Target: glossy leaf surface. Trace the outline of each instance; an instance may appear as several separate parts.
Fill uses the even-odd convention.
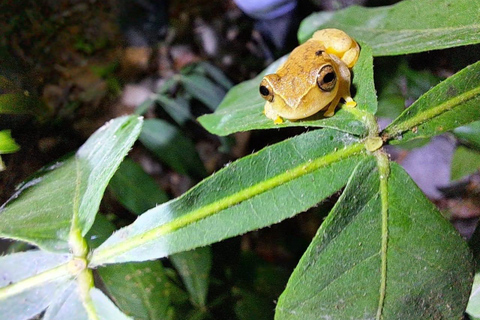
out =
[[[202,182],[181,197],[152,209],[143,214],[131,225],[115,233],[93,253],[91,264],[96,265],[119,262],[148,260],[191,249],[266,226],[283,220],[307,209],[321,201],[344,185],[357,161],[364,157],[363,144],[353,136],[336,131],[324,129],[306,133],[264,149],[257,153],[238,160]]]
[[[480,108],[478,107],[480,103],[480,61],[463,69],[454,75],[437,85],[422,96],[413,104],[408,108],[384,130],[382,134],[385,139],[393,139],[390,143],[397,143],[419,138],[425,138],[440,134],[447,131],[474,121],[480,119]]]
[[[344,31],[357,40],[365,43],[372,47],[374,56],[395,55],[433,50],[480,43],[480,5],[479,1],[461,0],[438,0],[433,3],[427,0],[405,0],[394,5],[374,8],[369,8],[354,6],[335,12],[327,12],[315,13],[304,19],[298,32],[299,42],[304,42],[317,30],[327,28],[336,28]]]
[[[465,242],[448,221],[444,219],[434,206],[421,192],[402,168],[392,162],[390,174],[387,179],[385,167],[381,168],[371,157],[358,166],[341,197],[323,224],[293,273],[284,292],[279,300],[275,319],[316,319],[321,318],[348,319],[459,319],[463,314],[471,284],[473,267],[469,250]]]
[[[68,237],[71,230],[78,230],[83,236],[87,233],[95,218],[103,192],[118,166],[135,141],[140,132],[142,120],[132,116],[119,118],[109,122],[90,137],[74,156],[47,169],[48,172],[27,182],[13,196],[9,202],[0,209],[0,236],[27,241],[35,244],[48,251],[69,251]]]

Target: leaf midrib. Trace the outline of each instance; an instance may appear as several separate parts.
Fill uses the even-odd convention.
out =
[[[121,242],[94,252],[91,261],[92,266],[103,264],[107,260],[117,255],[122,254],[151,241],[161,236],[175,231],[181,228],[212,215],[220,211],[252,198],[258,195],[302,176],[310,173],[329,164],[339,161],[364,151],[364,144],[360,142],[348,146],[343,149],[327,154],[310,162],[306,162],[281,174],[275,176],[255,184],[223,198],[187,213],[176,219],[140,234],[134,235],[126,241]]]

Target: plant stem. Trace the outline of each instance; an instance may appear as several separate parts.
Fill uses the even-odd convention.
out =
[[[375,154],[379,171],[380,185],[381,209],[382,222],[381,229],[382,238],[381,239],[381,272],[380,295],[376,318],[378,320],[382,319],[383,315],[384,302],[386,293],[387,273],[387,261],[388,239],[388,179],[390,171],[388,156],[381,150],[377,150]]]

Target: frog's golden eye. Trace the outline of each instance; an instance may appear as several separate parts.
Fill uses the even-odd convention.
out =
[[[263,98],[268,101],[271,102],[274,100],[274,94],[272,89],[268,82],[264,79],[263,79],[260,85],[259,90],[260,93]]]
[[[323,91],[328,92],[332,91],[335,87],[336,83],[336,74],[334,68],[330,65],[326,65],[321,68],[321,69],[318,74],[317,79],[317,84],[319,88]]]

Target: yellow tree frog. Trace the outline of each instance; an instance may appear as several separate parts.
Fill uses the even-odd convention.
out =
[[[314,33],[311,39],[294,49],[287,60],[275,73],[267,75],[263,78],[259,88],[260,94],[266,101],[264,109],[264,114],[276,123],[282,123],[283,119],[296,120],[305,118],[325,109],[324,116],[329,117],[333,116],[335,109],[342,97],[345,101],[347,106],[353,108],[356,104],[350,96],[350,89],[351,75],[350,70],[355,64],[358,58],[360,50],[358,44],[343,31],[336,29],[323,29]]]

